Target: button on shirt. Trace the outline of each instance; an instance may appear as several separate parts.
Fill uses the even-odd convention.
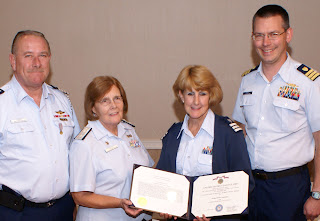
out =
[[[303,165],[312,160],[314,155],[314,142],[312,133],[320,130],[320,116],[319,112],[320,102],[320,96],[319,79],[313,81],[297,70],[301,63],[295,62],[288,54],[287,59],[279,71],[273,78],[271,82],[266,79],[262,71],[262,65],[260,64],[259,68],[245,76],[242,80],[233,114],[234,119],[246,125],[246,130],[247,134],[246,139],[248,151],[251,161],[252,169],[261,169],[269,172],[282,170]]]
[[[42,87],[43,91],[39,107],[34,101],[23,89],[13,75],[13,79],[1,88],[6,92],[0,95],[0,181],[0,185],[5,185],[19,193],[29,200],[35,202],[46,202],[52,199],[61,198],[69,189],[69,175],[68,170],[69,166],[68,159],[69,146],[73,138],[80,130],[77,119],[74,113],[69,100],[62,92],[44,83]]]
[[[214,138],[214,113],[209,109],[204,121],[203,122],[200,129],[194,137],[188,128],[188,122],[190,116],[186,115],[178,137],[182,135],[177,155],[176,168],[176,172],[188,176],[198,176],[203,175],[212,174],[212,156],[210,152],[212,149]]]
[[[89,191],[97,194],[111,196],[119,198],[129,198],[132,176],[133,164],[138,164],[146,166],[152,166],[154,162],[141,142],[132,126],[122,122],[118,123],[118,137],[111,133],[98,121],[89,121],[87,127],[91,127],[92,131],[86,136],[84,140],[75,140],[72,145],[70,156],[70,186],[71,192]],[[142,214],[135,219],[128,216],[122,208],[95,209],[80,206],[78,211],[77,218],[78,221],[87,221],[117,220],[122,221],[133,220],[142,220],[146,214]]]

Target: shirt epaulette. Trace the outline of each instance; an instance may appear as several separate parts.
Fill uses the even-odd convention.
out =
[[[50,86],[54,89],[58,90],[65,94],[69,101],[71,109],[72,111],[73,107],[69,96],[69,93],[65,91],[60,89],[57,87],[50,84]]]
[[[0,94],[3,94],[5,91],[0,88]]]
[[[164,138],[168,133],[168,131],[162,136],[161,140],[165,139]]]
[[[135,125],[133,125],[133,124],[129,122],[124,119],[121,120],[121,121],[133,127],[135,127]]]
[[[180,122],[174,122],[174,123],[162,137],[161,140],[163,140],[168,133],[171,128],[175,125],[179,123]]]
[[[84,127],[80,133],[75,137],[75,140],[84,140],[87,135],[89,134],[92,129],[91,127]]]
[[[243,130],[242,129],[240,126],[229,118],[227,118],[227,120],[229,124],[230,127],[236,132]]]
[[[254,71],[258,69],[259,65],[257,65],[257,66],[244,72],[241,76],[242,77],[244,77],[245,76],[253,71]]]
[[[50,86],[54,89],[56,89],[62,92],[68,96],[69,94],[69,93],[63,90],[62,90],[55,86],[50,84]]]
[[[307,77],[313,81],[317,79],[318,78],[320,74],[307,66],[303,64],[302,64],[296,69],[305,75]]]

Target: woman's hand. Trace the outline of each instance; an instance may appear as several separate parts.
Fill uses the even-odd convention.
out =
[[[201,218],[197,216],[196,219],[192,220],[195,221],[210,221],[211,219],[210,218],[206,218],[204,214],[203,214]]]
[[[160,216],[166,219],[169,219],[174,218],[175,221],[177,219],[177,217],[175,217],[166,213],[159,213]]]
[[[126,199],[121,199],[120,202],[121,207],[125,212],[128,216],[134,217],[134,218],[141,214],[143,210],[141,209],[136,208],[134,207],[132,202],[130,200]]]

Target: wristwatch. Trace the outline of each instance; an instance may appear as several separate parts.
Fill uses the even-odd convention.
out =
[[[317,200],[319,200],[320,198],[320,192],[317,191],[313,191],[311,196],[313,196],[311,197]]]

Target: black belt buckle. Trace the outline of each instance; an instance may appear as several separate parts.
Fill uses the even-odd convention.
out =
[[[7,193],[9,192],[0,191],[0,205],[10,208],[16,211],[20,212],[23,210],[25,202],[25,200],[23,197],[14,195],[15,194]]]
[[[257,172],[253,174],[255,175],[254,176],[259,179],[266,180],[268,179],[268,177],[266,173],[263,173]]]

